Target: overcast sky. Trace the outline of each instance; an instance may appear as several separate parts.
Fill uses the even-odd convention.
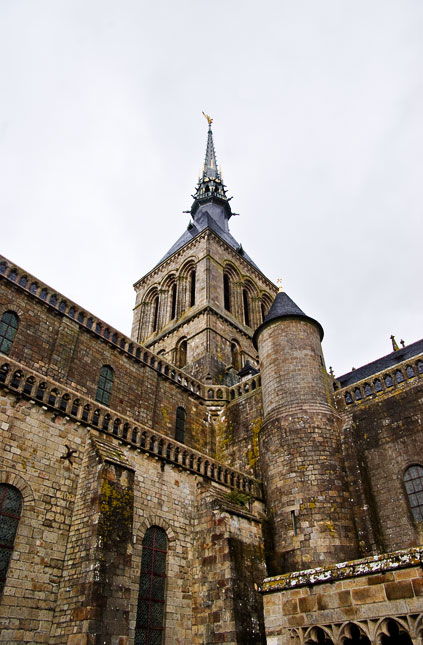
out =
[[[423,337],[422,269],[423,137],[423,2],[419,0],[261,0],[168,1],[118,0],[0,0],[0,177],[1,253],[123,332],[130,333],[134,296],[132,284],[156,264],[187,227],[191,197],[205,153],[207,125],[200,111],[212,114],[216,152],[232,201],[231,232],[270,280],[282,277],[286,292],[307,314],[319,320],[325,329],[324,351],[337,376],[391,351],[390,334],[409,343]]]

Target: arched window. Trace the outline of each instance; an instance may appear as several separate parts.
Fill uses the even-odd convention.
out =
[[[243,289],[243,303],[244,317],[244,321],[246,326],[250,326],[250,321],[249,302],[248,293],[246,289]]]
[[[176,317],[177,303],[177,287],[176,283],[174,283],[171,288],[171,320],[172,320]]]
[[[370,641],[363,631],[356,625],[351,623],[345,627],[345,637],[341,639],[342,645],[370,645]]]
[[[238,371],[241,369],[241,355],[240,351],[239,346],[236,342],[232,342],[231,345],[231,363],[235,370]]]
[[[142,556],[139,592],[134,642],[147,645],[162,645],[163,639],[165,604],[166,563],[167,549],[167,537],[165,531],[159,527],[153,526],[146,531],[142,544]]]
[[[4,354],[8,354],[10,350],[19,325],[19,319],[17,315],[12,311],[7,311],[3,313],[0,324],[0,351],[4,353]]]
[[[224,295],[224,307],[227,311],[231,312],[230,299],[230,282],[228,274],[225,273],[223,277]]]
[[[5,484],[0,484],[0,542],[1,546],[0,553],[0,594],[5,586],[7,572],[13,549],[17,529],[22,509],[22,496],[18,489],[12,486]]]
[[[381,645],[412,645],[412,641],[409,635],[401,625],[395,620],[389,619],[386,624],[386,628],[381,636],[380,641]]]
[[[159,303],[159,297],[158,295],[154,298],[153,303],[153,331],[156,331],[158,327],[158,323]]]
[[[184,443],[186,413],[184,407],[178,407],[176,411],[175,437],[176,440],[181,443]]]
[[[313,628],[311,638],[306,641],[306,645],[314,645],[315,643],[319,645],[334,645],[332,640],[323,629],[319,627]]]
[[[408,498],[409,505],[414,519],[416,521],[423,521],[423,466],[416,464],[407,468],[404,474],[404,482]]]
[[[107,406],[109,405],[110,399],[114,378],[114,373],[113,369],[109,366],[106,365],[101,368],[96,396],[96,401],[103,404]]]
[[[185,339],[180,342],[178,350],[178,364],[180,368],[184,367],[186,365],[187,361],[187,340]]]
[[[190,306],[194,306],[195,304],[196,278],[196,273],[195,269],[191,271],[189,278],[190,299]]]

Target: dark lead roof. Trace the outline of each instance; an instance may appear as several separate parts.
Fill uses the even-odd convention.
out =
[[[391,353],[374,361],[341,376],[335,379],[341,383],[341,387],[346,387],[361,380],[390,368],[401,362],[423,353],[423,340],[419,340],[405,347]]]
[[[293,301],[285,292],[279,291],[276,296],[274,301],[268,313],[265,317],[263,322],[256,330],[253,337],[254,346],[257,348],[257,339],[260,332],[268,323],[274,320],[292,318],[303,318],[309,322],[313,323],[319,330],[321,341],[323,338],[324,332],[322,327],[319,322],[306,315]]]
[[[219,204],[209,202],[200,206],[196,212],[193,220],[189,225],[187,229],[160,261],[158,265],[178,250],[202,231],[209,227],[212,230],[259,271],[257,266],[231,234],[229,231],[228,222],[224,208]]]

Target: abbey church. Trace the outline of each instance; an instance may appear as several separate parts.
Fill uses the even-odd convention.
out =
[[[210,118],[205,159],[185,231],[154,267],[134,284],[136,295],[131,338],[2,256],[0,265],[0,642],[9,644],[40,643],[75,645],[260,645],[390,645],[423,644],[423,339],[382,357],[370,356],[368,364],[340,377],[327,372],[321,346],[324,330],[307,307],[269,280],[230,233],[231,205],[216,159]]]

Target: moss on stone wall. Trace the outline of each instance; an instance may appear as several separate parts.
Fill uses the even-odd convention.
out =
[[[247,457],[248,463],[253,472],[255,472],[255,467],[257,462],[259,458],[259,435],[261,430],[262,424],[262,417],[258,417],[253,420],[251,426],[251,430],[252,440],[251,447],[247,452]]]
[[[127,545],[130,540],[132,532],[133,508],[134,498],[132,485],[124,486],[122,481],[111,481],[108,477],[103,477],[101,483],[100,506],[100,514],[98,528],[99,545],[104,552],[117,551],[126,550]]]

